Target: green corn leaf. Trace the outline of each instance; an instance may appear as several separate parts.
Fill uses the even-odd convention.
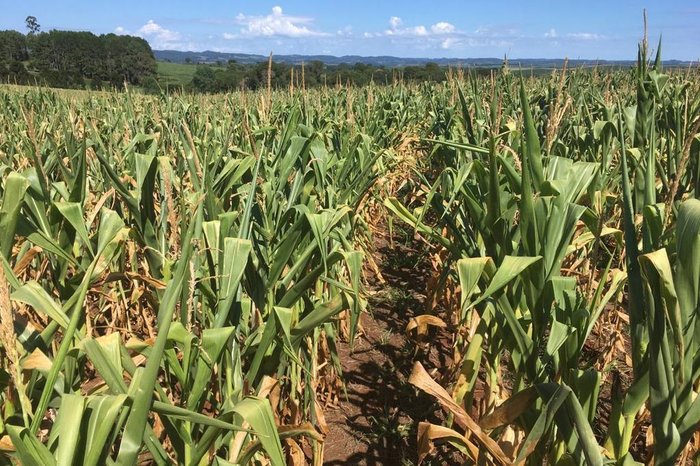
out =
[[[80,456],[80,449],[82,448],[79,444],[81,430],[80,428],[85,410],[87,398],[78,395],[66,394],[62,396],[57,418],[55,423],[51,431],[51,436],[49,439],[49,444],[58,441],[58,446],[55,452],[56,462],[57,466],[69,466],[73,464],[76,457]]]
[[[81,204],[74,202],[54,202],[54,205],[61,214],[68,222],[75,231],[85,246],[92,255],[93,251],[82,210]]]
[[[245,420],[253,429],[256,435],[259,439],[273,466],[285,466],[285,462],[284,457],[269,401],[253,397],[248,397],[235,405],[233,410]]]
[[[456,265],[460,283],[461,295],[461,304],[463,309],[469,301],[471,296],[474,292],[487,264],[493,261],[487,257],[481,257],[479,258],[472,258],[460,259]]]
[[[223,266],[221,272],[219,296],[219,302],[217,308],[217,315],[214,323],[215,327],[220,327],[224,325],[226,321],[233,303],[251,251],[252,245],[250,241],[236,238],[224,238],[223,257]],[[237,325],[239,316],[232,322]]]
[[[478,146],[472,144],[462,143],[425,138],[424,141],[443,145],[454,148],[482,154],[489,154],[489,150],[486,148]]]
[[[470,308],[475,306],[487,299],[502,289],[518,277],[525,270],[542,259],[540,256],[532,257],[528,257],[506,256],[493,277],[491,281],[480,297],[469,305]]]
[[[176,305],[183,288],[193,246],[191,241],[197,231],[201,230],[201,222],[202,210],[199,206],[187,232],[183,239],[183,247],[181,256],[177,264],[173,277],[164,294],[158,314],[159,332],[139,384],[129,388],[134,399],[125,428],[121,445],[117,458],[117,463],[124,466],[133,464],[136,460],[137,456],[142,444],[144,434],[148,419],[148,413],[152,403],[154,388],[166,342]]]
[[[535,191],[539,191],[544,181],[544,176],[542,164],[542,153],[538,135],[534,123],[523,80],[521,78],[520,85],[520,103],[522,107],[524,123],[524,127],[527,156],[528,167],[531,172],[532,178]]]
[[[649,336],[650,378],[649,395],[655,438],[654,456],[656,464],[672,465],[680,447],[680,434],[674,422],[674,413],[677,401],[675,395],[676,378],[673,371],[679,356],[681,369],[683,367],[684,345],[680,328],[681,323],[671,268],[666,251],[662,249],[654,252],[642,255],[639,259],[645,284],[646,300],[649,310]],[[676,344],[676,358],[671,352],[671,342]],[[684,375],[682,371],[678,373],[681,383]],[[667,321],[671,323],[672,332],[668,327]]]
[[[119,234],[123,229],[124,224],[120,217],[114,212],[110,210],[105,210],[100,223],[97,253],[93,261],[89,267],[79,287],[73,295],[74,303],[70,316],[70,320],[59,349],[54,359],[51,370],[47,376],[46,384],[42,392],[35,415],[31,425],[31,431],[36,432],[42,420],[52,394],[54,385],[63,366],[66,357],[70,349],[80,321],[83,315],[82,308],[91,281],[92,273],[102,260],[103,264],[107,260],[103,256],[103,252],[113,252],[118,244],[122,239]]]
[[[555,419],[556,414],[565,402],[568,394],[564,388],[559,386],[549,398],[539,414],[537,420],[528,433],[524,441],[514,463],[519,464],[532,454],[539,443],[549,430]]]
[[[12,300],[20,302],[28,305],[35,309],[36,311],[46,315],[56,322],[65,330],[69,324],[69,319],[63,310],[45,290],[39,283],[33,281],[25,283],[11,295]]]
[[[677,242],[677,264],[674,279],[682,319],[684,324],[690,323],[695,318],[700,310],[700,199],[691,199],[684,202],[679,209],[676,230]],[[690,339],[695,337],[690,337],[688,342],[697,348],[696,343]],[[688,335],[697,335],[697,331]],[[694,328],[699,328],[697,323]],[[690,327],[686,331],[691,331]]]
[[[0,251],[5,259],[9,259],[22,206],[22,201],[27,190],[30,184],[26,178],[18,173],[12,171],[4,180],[4,189],[2,205],[0,209]]]
[[[197,411],[202,399],[206,385],[210,380],[216,363],[220,358],[227,344],[234,332],[235,327],[228,327],[224,328],[217,328],[205,329],[202,334],[199,356],[197,364],[196,372],[190,393],[187,402],[187,406],[192,410]]]
[[[118,416],[127,399],[125,394],[111,396],[102,396],[89,398],[85,415],[88,419],[88,423],[84,443],[85,447],[83,449],[84,453],[82,464],[86,466],[96,466],[104,463],[107,454],[110,446],[108,443],[109,436],[113,429]]]
[[[16,450],[17,455],[23,465],[30,466],[52,466],[57,465],[56,461],[51,453],[46,446],[41,443],[34,435],[32,435],[29,429],[7,424],[6,428]]]
[[[304,316],[300,322],[291,330],[290,334],[293,347],[298,347],[304,337],[342,311],[352,307],[353,300],[341,293],[328,302],[318,305],[311,312]]]
[[[362,266],[364,255],[361,251],[352,251],[343,253],[348,271],[353,293],[353,298],[351,310],[350,341],[354,341],[361,311],[360,304],[360,292],[362,273]]]

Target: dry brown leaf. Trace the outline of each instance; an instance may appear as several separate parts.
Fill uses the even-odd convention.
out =
[[[87,381],[81,385],[81,390],[84,395],[88,396],[93,394],[102,388],[107,386],[104,379],[97,376]]]
[[[289,438],[285,440],[287,455],[287,464],[293,466],[306,466],[306,459],[303,451],[299,445],[293,439]]]
[[[6,435],[7,436],[0,437],[0,451],[7,452],[14,452],[15,448],[10,437]]]
[[[137,366],[141,366],[144,365],[147,359],[144,355],[140,354],[138,354],[133,357],[132,358],[133,363]]]
[[[329,430],[323,411],[323,409],[320,405],[316,399],[314,402],[314,408],[318,426],[323,434],[327,434]]]
[[[131,337],[126,341],[125,346],[126,349],[132,351],[140,351],[148,346],[152,346],[156,339],[150,338],[143,340],[139,339],[135,337]]]
[[[28,356],[22,361],[22,370],[28,371],[33,370],[45,371],[49,372],[52,366],[52,362],[41,350],[37,348]]]
[[[105,203],[115,192],[114,188],[111,188],[103,194],[93,207],[88,215],[88,219],[87,226],[91,226],[100,210]]]
[[[133,272],[125,272],[125,276],[126,276],[131,280],[139,280],[144,282],[150,285],[156,289],[165,289],[167,285],[165,282],[149,276]]]
[[[229,451],[229,461],[232,461],[240,455],[243,449],[244,443],[245,445],[245,440],[248,434],[242,431],[238,431],[240,432],[236,432],[230,446]],[[241,426],[246,429],[250,427],[247,422],[243,422]]]
[[[468,451],[473,460],[477,461],[479,455],[479,451],[478,447],[468,440],[465,436],[454,430],[446,427],[425,422],[420,422],[418,428],[418,463],[421,464],[425,457],[434,452],[434,440],[451,441],[455,441],[463,444]]]
[[[510,424],[514,422],[532,403],[539,396],[535,387],[530,387],[517,393],[509,398],[499,406],[491,413],[480,420],[479,425],[483,430],[492,430],[501,426]]]
[[[310,422],[306,422],[298,425],[284,425],[278,426],[278,431],[281,437],[291,437],[303,435],[319,442],[324,442],[324,439],[322,435],[318,433],[318,432]]]
[[[157,438],[162,439],[162,435],[165,430],[165,427],[160,416],[157,414],[153,414],[154,419],[154,423],[153,430]]]
[[[485,448],[494,458],[499,463],[503,465],[510,465],[513,461],[507,457],[496,442],[482,431],[478,424],[453,400],[445,389],[432,379],[420,362],[416,362],[408,382],[431,395],[436,398],[443,408],[453,413],[456,422],[467,431],[467,438],[471,433],[475,436],[479,444]]]
[[[16,276],[20,276],[38,253],[42,252],[43,250],[42,248],[37,246],[33,246],[24,254],[19,262],[18,261],[13,270],[13,271]]]
[[[273,389],[278,383],[278,381],[272,377],[268,376],[264,376],[261,382],[260,388],[258,392],[257,396],[261,398],[267,398]]]
[[[426,314],[411,318],[408,323],[406,327],[406,333],[410,332],[415,329],[416,329],[418,336],[426,335],[428,330],[428,326],[434,326],[443,328],[446,327],[446,323],[441,319],[433,315]]]
[[[617,314],[620,319],[627,324],[629,324],[629,315],[621,311],[617,311]]]
[[[525,432],[519,429],[515,429],[509,425],[504,430],[498,442],[504,452],[514,458],[516,457],[519,450],[525,439]]]

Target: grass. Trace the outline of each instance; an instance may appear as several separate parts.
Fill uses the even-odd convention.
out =
[[[183,86],[190,83],[196,70],[196,65],[192,64],[183,64],[157,61],[157,72],[158,76],[163,83],[170,86]]]
[[[185,64],[157,61],[157,73],[162,85],[169,86],[184,86],[190,84],[195,73],[198,65],[194,64]],[[214,66],[214,69],[225,69],[222,67]]]

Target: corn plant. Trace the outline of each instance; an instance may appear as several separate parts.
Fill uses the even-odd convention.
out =
[[[544,89],[540,82],[518,84],[508,76],[499,76],[486,86],[470,79],[471,95],[455,86],[461,113],[448,111],[424,141],[432,150],[427,169],[419,178],[421,187],[413,209],[396,198],[386,199],[386,207],[444,253],[444,266],[432,294],[458,283],[462,303],[456,311],[455,358],[460,367],[450,388],[449,403],[442,405],[456,419],[472,408],[478,377],[488,391],[486,411],[479,425],[495,438],[513,436],[512,424],[525,433],[510,461],[534,464],[574,460],[578,464],[602,464],[604,454],[621,464],[634,460],[629,452],[642,410],[650,395],[650,345],[662,342],[658,329],[652,338],[648,283],[649,253],[662,246],[674,243],[676,236],[668,226],[685,195],[693,196],[694,175],[687,173],[691,153],[697,145],[696,106],[690,99],[678,99],[693,84],[672,78],[661,70],[660,45],[653,66],[647,62],[644,42],[635,72],[616,76],[619,91],[613,97],[582,90],[594,80],[588,73],[556,74]],[[581,364],[585,346],[605,310],[617,304],[626,285],[629,291],[628,307],[634,378],[625,396],[614,399],[604,450],[590,427],[598,422],[597,405],[605,373]],[[479,436],[469,438],[472,428],[462,422],[466,435],[424,424],[418,444],[427,445],[438,438],[451,442],[475,462],[504,462]],[[685,415],[686,404],[673,422],[687,421],[684,441],[679,443],[676,426],[656,424],[660,414],[652,412],[654,428],[664,430],[653,457],[658,461],[676,461],[698,423]],[[505,364],[513,380],[510,398],[503,400],[501,384]],[[442,400],[445,395],[416,382],[416,386]],[[588,267],[578,278],[566,264]],[[674,366],[662,350],[668,380]],[[432,163],[447,165],[434,175]],[[638,251],[638,226],[642,233],[642,252]],[[672,401],[665,419],[677,411]],[[693,398],[689,383],[682,393]],[[641,226],[634,213],[643,214]],[[693,327],[688,321],[679,328]]]
[[[2,91],[7,107],[0,124],[10,137],[3,141],[0,227],[5,289],[3,347],[11,358],[1,381],[6,394],[1,429],[11,456],[24,464],[246,463],[266,458],[273,464],[286,464],[285,449],[298,442],[311,444],[317,462],[322,456],[322,397],[334,396],[335,387],[320,384],[341,374],[335,343],[346,327],[352,339],[362,310],[361,275],[366,228],[362,209],[381,171],[379,140],[322,116],[295,97],[277,102],[265,111],[254,109],[217,122],[211,116],[246,103],[247,96],[160,99],[131,93],[91,96],[75,101],[41,89],[20,93]],[[342,315],[348,326],[334,323]]]

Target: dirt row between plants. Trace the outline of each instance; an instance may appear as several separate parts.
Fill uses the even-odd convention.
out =
[[[439,410],[431,398],[415,390],[407,381],[414,361],[419,360],[429,369],[449,368],[450,342],[448,332],[433,330],[428,342],[417,343],[406,332],[406,327],[412,317],[423,314],[427,281],[431,274],[427,255],[421,244],[410,240],[402,242],[376,238],[376,254],[374,258],[384,279],[384,284],[377,276],[369,277],[368,311],[361,316],[361,331],[352,348],[348,342],[341,342],[339,350],[346,390],[338,407],[328,409],[325,415],[328,428],[325,444],[324,465],[406,465],[417,464],[416,430],[419,422],[425,420],[438,422]]]

